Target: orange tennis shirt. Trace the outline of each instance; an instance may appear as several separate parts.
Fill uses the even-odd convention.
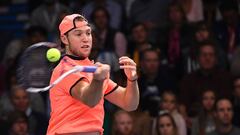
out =
[[[72,97],[70,93],[70,89],[80,80],[83,78],[89,83],[91,82],[93,77],[93,73],[76,72],[70,75],[65,78],[58,84],[53,87],[50,91],[51,112],[51,116],[48,128],[47,135],[51,135],[68,133],[91,132],[98,132],[103,133],[103,129],[104,109],[103,107],[104,99],[101,99],[99,103],[95,107],[91,108],[86,105],[80,101]],[[64,56],[60,62],[53,71],[50,83],[54,82],[54,81],[64,73],[72,68],[77,65],[83,65],[90,66],[95,64],[87,58],[83,60],[76,59],[70,56]],[[103,94],[106,95],[110,93],[116,89],[118,85],[110,79],[105,79],[103,88],[104,86]]]

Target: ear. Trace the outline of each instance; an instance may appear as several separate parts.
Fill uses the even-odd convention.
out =
[[[63,35],[60,37],[62,42],[66,45],[69,45],[69,43],[66,35]]]

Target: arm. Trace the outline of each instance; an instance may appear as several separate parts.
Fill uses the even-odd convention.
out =
[[[93,79],[90,84],[83,80],[84,78],[83,78],[78,82],[71,88],[71,94],[74,98],[79,100],[85,104],[90,107],[93,107],[99,103],[99,102],[103,97],[103,84],[104,80],[108,77],[110,69],[110,68],[108,65],[97,63],[98,67],[96,71],[93,75]]]
[[[124,69],[124,71],[128,79],[126,88],[120,87],[120,86],[113,92],[105,97],[108,100],[112,103],[118,106],[127,111],[132,111],[137,109],[139,102],[139,90],[138,86],[137,79],[136,65],[134,61],[129,58],[124,56],[119,59],[119,63],[124,65],[119,67],[122,69]]]

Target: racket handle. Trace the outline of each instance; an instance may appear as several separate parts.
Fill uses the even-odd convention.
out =
[[[83,66],[83,68],[82,72],[89,72],[94,73],[96,71],[97,67],[95,66]]]

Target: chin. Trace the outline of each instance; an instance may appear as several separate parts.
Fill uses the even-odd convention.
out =
[[[89,57],[90,53],[85,53],[87,54],[82,54],[82,56],[86,58]]]

